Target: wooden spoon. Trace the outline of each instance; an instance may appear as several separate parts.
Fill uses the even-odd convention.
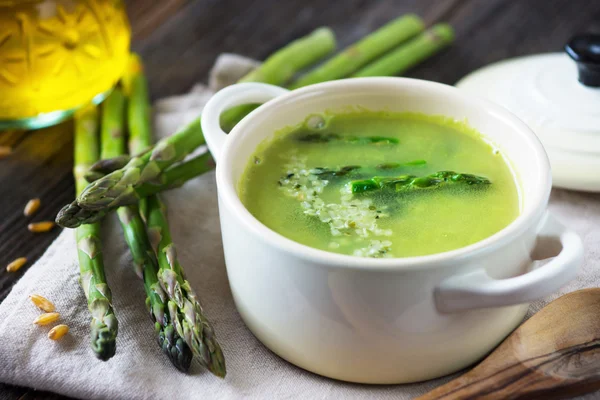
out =
[[[600,288],[581,290],[564,295],[550,303],[519,327],[479,365],[464,375],[418,398],[418,400],[448,399],[562,399],[600,390]]]

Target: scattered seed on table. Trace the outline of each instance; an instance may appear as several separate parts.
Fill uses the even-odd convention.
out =
[[[55,223],[51,221],[44,221],[40,222],[31,223],[28,225],[28,229],[30,232],[39,233],[47,232],[51,230],[55,225]]]
[[[11,153],[12,155],[12,148],[7,146],[0,146],[0,159],[1,159],[10,155]]]
[[[28,217],[34,215],[37,211],[39,208],[41,204],[41,202],[39,198],[35,198],[30,200],[29,200],[24,209],[24,215]]]
[[[6,270],[8,272],[15,272],[19,270],[27,261],[27,258],[23,257],[21,257],[16,259],[7,265]]]
[[[69,332],[69,327],[66,325],[62,324],[54,327],[48,332],[48,338],[52,340],[58,340],[64,336]]]
[[[42,310],[48,313],[54,311],[55,307],[53,303],[47,299],[42,296],[35,294],[34,295],[30,295],[30,298],[34,305],[35,305]]]
[[[60,316],[60,314],[56,312],[52,312],[48,313],[45,313],[37,317],[33,322],[33,324],[40,325],[47,325],[54,322],[58,320]]]

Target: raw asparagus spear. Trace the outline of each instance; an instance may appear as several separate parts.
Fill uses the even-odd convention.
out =
[[[451,44],[454,39],[454,32],[451,26],[447,24],[437,24],[423,33],[410,40],[396,49],[354,73],[352,77],[392,76],[400,74]]]
[[[289,87],[294,89],[316,83],[337,79],[349,75],[376,58],[386,53],[401,43],[422,31],[424,27],[423,21],[416,15],[410,14],[398,18],[390,22],[374,32],[366,36],[329,60],[326,63],[301,77]]]
[[[111,358],[116,352],[116,338],[118,330],[118,323],[113,310],[111,292],[105,277],[100,238],[100,226],[98,222],[90,225],[82,225],[76,231],[76,236],[80,269],[80,282],[88,302],[88,307],[92,315],[91,329],[92,349],[98,358],[105,361]],[[96,108],[91,106],[79,110],[75,115],[75,136],[74,173],[77,192],[81,192],[87,183],[84,178],[84,174],[91,164],[98,160],[98,117]]]
[[[425,165],[428,163],[424,160],[416,160],[412,161],[403,163],[383,163],[376,166],[377,169],[381,169],[385,170],[394,169],[407,166],[418,166]]]
[[[357,144],[398,144],[399,142],[398,138],[379,136],[363,136],[341,135],[334,133],[308,133],[306,134],[302,134],[296,137],[297,141],[309,143],[326,143],[338,141],[341,142]]]
[[[158,264],[146,232],[146,228],[139,214],[138,206],[127,206],[118,208],[117,213],[138,274],[143,278],[146,295],[146,304],[155,328],[159,345],[177,369],[186,372],[190,366],[193,354],[183,339],[177,333],[167,309],[167,297],[158,280]]]
[[[143,69],[143,65],[140,57],[136,54],[132,54],[130,58],[128,72],[124,81],[129,100],[127,111],[127,120],[129,133],[128,148],[130,154],[135,154],[142,153],[152,147],[153,142],[150,134],[151,130],[151,108],[149,100],[148,85]]]
[[[311,169],[310,172],[311,173],[318,176],[321,179],[330,179],[334,177],[339,177],[347,175],[353,171],[361,169],[361,166],[355,165],[348,165],[350,166],[345,166],[338,169],[332,169],[319,167]],[[285,177],[290,177],[289,175]]]
[[[299,71],[313,64],[333,51],[336,46],[336,41],[333,32],[328,27],[322,27],[317,29],[307,36],[294,41],[269,57],[258,67],[240,79],[239,82],[262,82],[277,85],[283,85]]]
[[[106,159],[102,159],[92,165],[85,174],[85,178],[88,182],[92,182],[118,169],[124,168],[130,160],[132,158],[128,155],[122,155],[111,158]]]
[[[155,326],[158,342],[177,369],[186,372],[191,364],[192,353],[181,337],[177,334],[168,314],[165,313],[166,307],[166,296],[159,284],[157,276],[158,266],[156,258],[150,245],[145,226],[139,214],[137,206],[132,205],[118,208],[117,213],[138,274],[143,280],[147,296],[146,303]],[[125,98],[118,86],[104,104],[102,111],[101,146],[101,157],[105,159],[122,155],[125,151]]]
[[[89,224],[100,220],[109,212],[114,211],[117,207],[135,204],[147,196],[178,187],[187,181],[210,170],[214,169],[215,163],[210,153],[205,153],[185,162],[168,169],[159,175],[154,182],[147,182],[138,186],[132,186],[122,193],[120,197],[114,198],[109,197],[111,192],[103,193],[98,197],[97,203],[92,203],[92,208],[87,209],[82,207],[75,201],[63,207],[59,212],[56,218],[56,223],[61,226],[67,228],[75,228],[82,224]]]
[[[122,91],[119,87],[115,87],[107,99],[102,105],[101,122],[101,145],[100,158],[104,160],[123,155],[125,148],[125,134],[124,129],[125,125],[125,97]]]
[[[149,196],[145,202],[146,208],[141,210],[142,214],[146,220],[151,241],[158,257],[159,267],[158,279],[169,297],[168,306],[169,313],[179,335],[183,337],[203,365],[216,376],[224,377],[226,372],[225,362],[222,351],[216,339],[213,328],[207,319],[196,295],[185,278],[177,257],[174,245],[171,238],[164,207],[157,196]],[[183,309],[183,313],[178,311]]]
[[[64,228],[77,228],[86,224],[92,224],[101,221],[109,211],[114,211],[114,209],[110,209],[99,211],[86,210],[79,207],[75,201],[63,207],[58,214],[55,222],[60,226]]]
[[[458,173],[451,171],[442,171],[423,177],[417,177],[413,175],[404,175],[396,177],[375,177],[365,180],[357,180],[349,182],[352,193],[360,193],[373,190],[377,190],[385,188],[392,188],[398,191],[412,187],[423,188],[437,186],[448,183],[463,183],[468,185],[491,184],[491,181],[487,178],[470,174]]]
[[[200,117],[176,133],[158,142],[153,148],[138,156],[132,158],[126,166],[92,182],[76,199],[76,203],[80,208],[98,210],[107,206],[110,201],[99,207],[97,200],[105,195],[109,198],[117,198],[121,195],[128,196],[136,186],[153,181],[166,169],[180,161],[197,147],[205,143],[201,128]],[[285,83],[282,79],[297,72],[299,68],[312,64],[325,50],[329,51],[335,47],[335,40],[330,30],[323,28],[310,35],[286,46],[275,53],[257,69],[243,79],[281,84]],[[282,73],[279,69],[284,67],[286,72]],[[314,52],[313,47],[319,50]]]
[[[172,242],[164,208],[157,196],[150,196],[139,203],[146,219],[158,260],[159,267],[158,278],[168,297],[168,314],[175,327],[175,333],[182,337],[195,354],[199,357],[202,364],[215,375],[224,377],[226,373],[225,360],[221,349],[217,341],[212,327],[205,315],[199,300],[190,285],[185,279],[183,270],[177,259],[174,246]],[[135,57],[131,61],[138,64],[137,73],[132,74],[129,84],[130,90],[129,124],[130,138],[129,148],[132,154],[151,144],[150,104],[147,92],[147,86],[139,58]]]
[[[354,171],[363,170],[363,167],[356,165],[348,165],[338,169],[334,169],[321,167],[317,167],[310,170],[310,173],[319,177],[319,179],[327,179],[327,180],[346,176]],[[395,169],[403,167],[409,167],[426,165],[426,160],[416,160],[411,162],[401,163],[386,163],[377,165],[374,169],[381,170],[386,170]],[[291,178],[294,174],[288,174],[279,181],[283,183],[283,180]],[[372,168],[366,170],[371,170]]]

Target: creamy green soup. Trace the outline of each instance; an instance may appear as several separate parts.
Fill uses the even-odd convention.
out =
[[[362,111],[309,116],[303,124],[286,128],[276,133],[273,139],[261,144],[248,164],[238,186],[239,195],[246,208],[264,225],[288,238],[311,247],[343,254],[367,257],[405,257],[432,254],[460,248],[483,239],[501,230],[517,217],[520,207],[518,191],[514,176],[502,154],[465,124],[442,117],[413,114]]]

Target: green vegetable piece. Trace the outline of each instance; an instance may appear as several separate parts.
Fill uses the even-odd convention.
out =
[[[113,357],[116,351],[116,339],[118,331],[118,323],[113,309],[111,291],[106,280],[100,236],[100,223],[80,226],[76,231],[76,236],[80,274],[80,282],[88,303],[88,308],[92,317],[91,326],[91,346],[97,358],[104,361]],[[84,177],[85,172],[99,157],[98,112],[96,106],[89,106],[78,110],[75,114],[74,173],[77,192],[81,192],[87,183]],[[107,104],[119,103],[121,95],[118,91],[114,91],[107,100]]]
[[[371,143],[379,143],[398,144],[399,142],[398,138],[393,138],[378,136],[374,136],[372,137],[368,137],[365,139]]]
[[[314,168],[309,172],[313,174],[319,176],[320,179],[327,179],[335,177],[346,176],[351,172],[359,169],[362,167],[355,165],[348,166],[344,166],[338,170],[336,170],[320,167]],[[291,176],[286,177],[290,178]]]
[[[398,144],[399,142],[398,138],[378,136],[366,136],[364,137],[347,135],[343,136],[335,133],[310,133],[306,134],[297,135],[297,140],[301,142],[314,143],[327,143],[335,141],[357,144]]]
[[[403,164],[395,163],[384,163],[376,166],[377,169],[394,169],[398,168]]]
[[[484,177],[468,174],[457,173],[452,171],[440,171],[430,175],[422,177],[416,177],[412,175],[405,175],[394,177],[381,177],[377,176],[370,179],[351,181],[350,186],[353,193],[359,193],[372,190],[387,188],[395,188],[396,192],[402,190],[408,187],[421,188],[427,188],[437,186],[446,183],[450,184],[457,183],[465,183],[469,185],[491,184],[490,180]]]
[[[372,190],[375,190],[380,188],[379,184],[374,181],[371,179],[367,180],[363,180],[353,181],[351,185],[352,194],[353,193],[360,193]]]
[[[401,165],[410,166],[416,166],[425,165],[428,163],[424,160],[416,160],[409,162],[408,162]]]
[[[406,166],[416,166],[425,165],[428,163],[424,160],[416,160],[411,162],[403,163],[386,163],[380,164],[375,167],[378,169],[394,169]]]
[[[447,24],[436,24],[436,25],[400,46],[395,50],[374,61],[356,72],[353,77],[391,76],[396,75],[400,75],[407,70],[451,44],[454,39],[454,32],[451,26]]]
[[[433,186],[441,182],[441,180],[430,177],[419,177],[421,178],[416,178],[412,180],[411,185],[413,186],[422,188],[429,187]]]
[[[271,55],[258,67],[245,76],[241,78],[239,82],[263,82],[278,85],[285,84],[296,72],[317,62],[335,49],[336,45],[336,41],[335,36],[331,29],[326,27],[322,27],[315,30],[310,34],[294,41]]]

